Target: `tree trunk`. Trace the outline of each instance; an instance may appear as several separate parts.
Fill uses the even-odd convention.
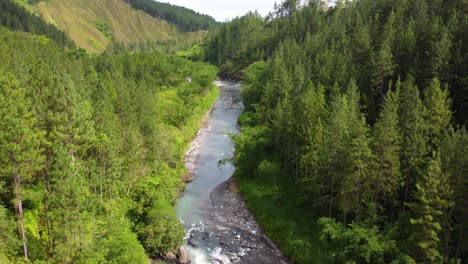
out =
[[[406,203],[409,189],[410,179],[410,175],[407,175],[404,190],[402,197],[400,212],[400,214],[404,212],[405,212]]]
[[[103,189],[101,176],[101,172],[99,172],[99,176],[100,192],[100,203],[102,206],[103,202]]]
[[[456,245],[455,256],[455,262],[456,264],[460,264],[461,263],[458,258],[460,258],[459,257],[461,250],[462,243],[463,239],[463,234],[464,228],[462,224],[460,227],[460,232],[458,233],[458,237]]]
[[[332,182],[330,191],[330,195],[329,212],[329,216],[331,219],[332,215],[333,201],[334,182],[335,180],[335,175],[333,172]]]
[[[24,256],[27,261],[28,259],[28,252],[26,238],[24,225],[23,212],[21,194],[21,186],[20,175],[16,174],[14,176],[14,186],[15,200],[16,200],[15,204],[17,216],[18,221],[20,225],[21,238],[23,246]]]

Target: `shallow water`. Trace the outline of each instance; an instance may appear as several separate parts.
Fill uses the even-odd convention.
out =
[[[235,168],[231,163],[219,164],[223,159],[232,157],[234,149],[229,134],[238,133],[237,119],[243,109],[242,103],[235,103],[240,98],[239,94],[240,84],[221,81],[217,83],[220,90],[220,96],[214,105],[205,127],[201,129],[192,143],[191,149],[186,158],[187,169],[194,175],[195,180],[187,185],[183,195],[179,199],[176,209],[176,214],[183,223],[187,233],[185,247],[192,259],[192,263],[198,264],[205,263],[230,263],[229,258],[220,254],[221,250],[211,238],[216,236],[216,230],[206,227],[210,219],[210,211],[212,204],[210,196],[215,187],[229,179],[232,175]],[[190,242],[197,246],[188,245],[187,240],[191,237]]]

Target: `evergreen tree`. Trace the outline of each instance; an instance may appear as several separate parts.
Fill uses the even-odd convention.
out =
[[[24,216],[23,197],[24,185],[33,182],[37,172],[41,167],[44,160],[40,146],[43,135],[43,133],[36,128],[36,120],[32,111],[30,100],[26,96],[26,91],[15,79],[13,75],[0,72],[0,141],[2,145],[0,152],[0,173],[2,181],[7,182],[9,186],[8,193],[12,194],[12,202],[15,209],[20,237],[23,245],[24,258],[28,260],[28,250]]]
[[[323,196],[328,198],[328,215],[331,217],[336,206],[336,197],[341,189],[342,178],[345,170],[348,166],[345,154],[346,152],[346,145],[349,141],[349,130],[347,117],[349,109],[347,97],[339,94],[334,96],[327,107],[328,115],[326,119],[325,128],[324,142],[321,155],[322,159],[321,162],[322,177],[325,179],[322,181],[323,187]]]
[[[409,220],[414,229],[409,239],[409,241],[414,243],[414,248],[408,251],[418,263],[442,263],[444,259],[442,252],[442,246],[440,237],[443,230],[447,225],[444,221],[445,216],[453,205],[449,198],[452,194],[448,180],[448,176],[442,172],[440,156],[437,152],[435,157],[429,161],[427,169],[417,181],[414,196],[415,201],[409,204],[413,217]]]
[[[372,86],[371,96],[369,96],[368,111],[370,113],[370,117],[371,121],[374,121],[376,117],[374,113],[377,113],[383,99],[385,93],[385,89],[388,85],[388,83],[394,72],[395,65],[393,61],[393,57],[390,45],[388,40],[385,40],[378,51],[375,55],[371,57],[371,71],[370,75],[371,79],[371,88]]]
[[[398,100],[400,91],[398,85],[395,92],[391,90],[389,90],[385,97],[383,108],[374,127],[373,140],[373,149],[376,156],[376,165],[375,169],[376,175],[375,187],[376,193],[375,200],[380,200],[390,205],[395,206],[397,197],[396,196],[401,182],[400,165],[399,156],[400,158],[401,141],[402,141],[400,130],[398,125],[399,121],[398,114],[399,109]]]
[[[404,178],[403,187],[404,185],[401,195],[402,208],[404,211],[405,203],[409,201],[409,197],[415,185],[415,181],[421,174],[424,162],[424,158],[427,153],[426,145],[427,139],[425,135],[426,123],[424,119],[424,107],[420,98],[418,87],[414,84],[414,80],[411,76],[401,85],[401,89],[399,101],[399,126],[402,136],[402,144],[400,160],[401,164],[401,171]],[[397,82],[397,86],[400,86],[399,82]]]
[[[450,214],[444,216],[453,219],[449,226],[454,230],[450,234],[450,228],[445,226],[442,238],[443,250],[446,256],[450,254],[452,248],[453,258],[456,263],[462,263],[468,259],[468,255],[466,250],[468,243],[468,237],[464,235],[468,230],[467,221],[468,223],[468,198],[466,194],[468,193],[468,152],[466,147],[468,144],[468,134],[464,128],[457,131],[452,131],[445,137],[440,146],[441,151],[442,171],[447,174],[451,188],[453,191],[453,196],[451,200],[454,201],[454,207]]]
[[[364,116],[359,109],[359,95],[358,88],[353,80],[348,88],[347,95],[349,102],[347,113],[347,118],[349,133],[349,137],[346,143],[345,158],[347,166],[345,168],[340,191],[338,195],[338,202],[341,210],[345,213],[354,213],[358,221],[362,217],[363,211],[363,206],[370,202],[374,195],[371,183],[373,182],[371,171],[373,164],[374,157],[370,148],[370,143],[369,130]]]
[[[326,104],[324,87],[320,85],[317,87],[310,85],[305,93],[298,102],[298,106],[296,118],[300,120],[298,129],[298,136],[302,147],[300,153],[300,158],[299,165],[301,172],[301,185],[305,191],[305,196],[315,196],[319,193],[320,187],[316,185],[319,184],[319,177],[320,155],[324,137],[324,125],[323,123],[326,116]],[[317,205],[322,203],[323,201],[312,198]]]
[[[150,0],[126,0],[133,8],[142,10],[150,15],[167,21],[176,25],[181,31],[186,32],[202,30],[208,30],[213,29],[220,23],[216,21],[211,16],[198,13],[190,9],[180,6],[173,5],[168,3]]]
[[[437,151],[441,141],[442,141],[450,125],[451,119],[452,114],[450,108],[450,100],[448,96],[448,89],[442,89],[440,83],[437,79],[433,79],[429,87],[424,90],[424,104],[426,108],[425,117],[426,122],[427,120],[427,136],[429,140],[429,145],[433,151]]]
[[[281,162],[271,167],[280,172],[285,184],[283,192],[279,191],[276,182],[262,183],[285,201],[290,202],[298,197],[301,207],[289,205],[288,210],[296,209],[307,212],[310,208],[315,216],[326,215],[348,222],[352,220],[384,230],[389,239],[398,239],[398,248],[378,260],[385,263],[395,261],[412,262],[411,258],[402,253],[408,245],[405,241],[419,229],[408,227],[409,218],[418,219],[413,209],[407,211],[407,206],[419,204],[416,190],[426,172],[428,159],[433,151],[443,150],[441,165],[450,180],[450,186],[454,189],[455,209],[441,218],[440,251],[447,263],[452,256],[466,260],[466,240],[463,234],[467,232],[465,221],[464,170],[465,158],[461,136],[453,138],[446,135],[460,135],[450,129],[452,114],[458,124],[463,124],[467,107],[464,89],[467,55],[464,43],[466,27],[465,6],[461,1],[417,0],[375,1],[339,1],[333,6],[323,5],[321,1],[310,1],[296,8],[295,1],[286,1],[276,5],[275,12],[254,26],[252,15],[227,23],[211,34],[204,46],[207,59],[230,71],[223,71],[236,78],[248,77],[243,80],[249,92],[244,94],[247,107],[241,124],[250,126],[243,131],[242,141],[236,142],[239,175],[250,175],[281,157]],[[324,104],[326,108],[322,115],[316,114],[321,96],[310,92],[309,87],[324,87]],[[272,140],[268,146],[254,140],[255,136],[252,131],[271,131]],[[265,54],[265,70],[245,68],[248,64],[260,59],[259,54]],[[286,248],[292,244],[290,236],[278,233],[278,242]],[[304,252],[312,252],[315,239],[311,234],[303,245]],[[343,90],[352,80],[357,80],[360,94]],[[292,197],[288,190],[290,182],[300,195]],[[289,211],[280,217],[287,222],[293,221]],[[245,185],[256,184],[256,177],[245,179]],[[254,36],[240,38],[249,29],[255,32]],[[391,91],[393,80],[398,80],[395,91]],[[450,232],[450,224],[456,225],[456,231]],[[369,126],[373,126],[372,140],[369,134]],[[294,227],[282,229],[294,233]],[[295,238],[301,236],[303,232],[296,232]],[[304,262],[304,256],[297,257]],[[447,86],[440,84],[435,77]],[[248,162],[248,166],[239,165]]]
[[[17,232],[16,225],[14,220],[11,216],[6,208],[0,205],[0,262],[5,263],[10,263],[13,257],[17,255],[17,250],[20,246],[21,243],[17,236]]]

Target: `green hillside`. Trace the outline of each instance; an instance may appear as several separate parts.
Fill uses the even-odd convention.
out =
[[[102,52],[112,40],[121,43],[127,44],[148,42],[159,43],[171,42],[177,39],[177,42],[188,43],[187,47],[194,42],[199,41],[207,34],[204,32],[196,32],[180,33],[176,26],[165,21],[157,19],[143,12],[134,9],[124,1],[120,0],[102,0],[98,1],[86,0],[53,0],[51,1],[41,1],[37,4],[29,5],[34,11],[44,18],[44,20],[56,26],[67,33],[74,42],[80,47],[92,52]]]
[[[23,31],[33,33],[37,35],[45,35],[56,42],[63,47],[73,48],[75,45],[66,34],[55,26],[48,23],[41,19],[37,14],[33,13],[28,5],[24,2],[20,2],[13,0],[4,0],[0,2],[0,25],[8,28],[14,31]],[[25,8],[29,7],[29,9]]]
[[[186,32],[202,30],[210,30],[221,24],[212,17],[211,16],[198,13],[188,8],[174,5],[168,3],[164,3],[152,0],[125,0],[138,10],[142,10],[156,18],[162,19],[177,26],[177,28],[183,32]]]

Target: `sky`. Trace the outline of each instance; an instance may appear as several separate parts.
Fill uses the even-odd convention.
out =
[[[274,4],[276,2],[280,3],[282,0],[158,0],[161,2],[168,2],[177,5],[186,7],[194,10],[200,13],[207,14],[213,17],[220,22],[224,22],[227,20],[231,20],[237,16],[241,16],[250,11],[257,10],[263,17],[269,12],[273,10]]]

